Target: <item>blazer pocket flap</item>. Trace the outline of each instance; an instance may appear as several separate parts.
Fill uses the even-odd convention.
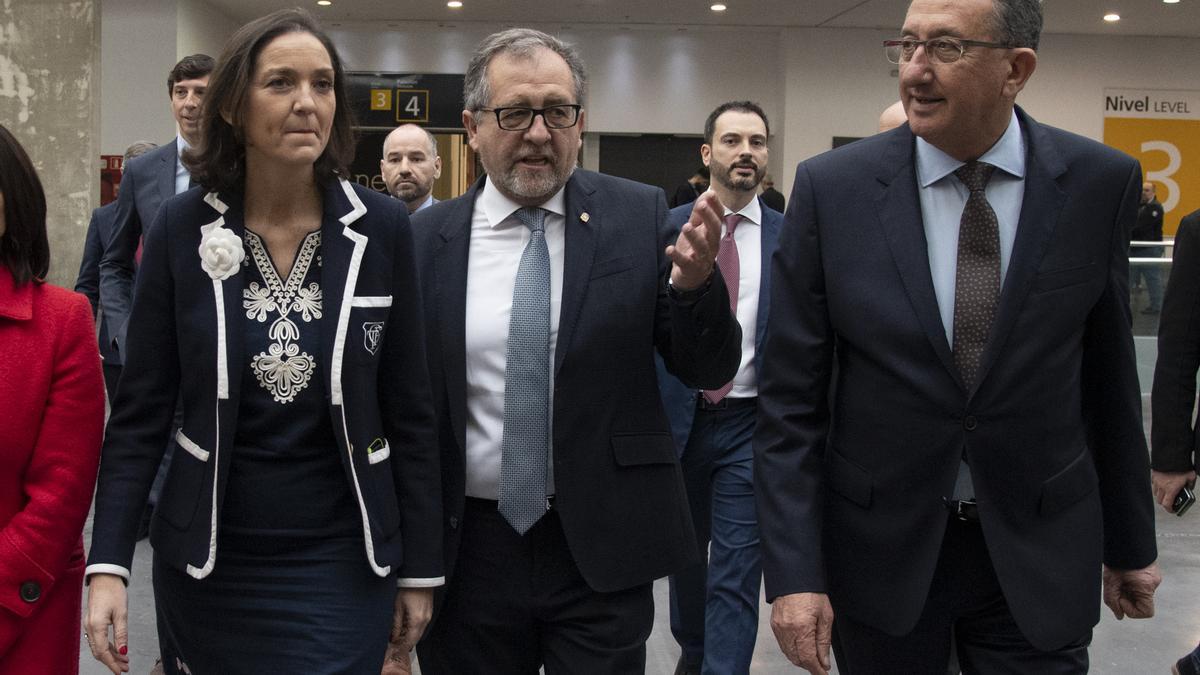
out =
[[[1066,287],[1086,282],[1096,273],[1096,265],[1091,262],[1085,264],[1061,269],[1039,272],[1035,280],[1033,292],[1039,293]]]
[[[629,255],[605,260],[594,263],[592,267],[590,278],[595,279],[624,271],[634,266],[634,257]]]
[[[182,428],[176,431],[176,440],[179,446],[201,462],[207,462],[209,458],[210,453],[202,448],[184,434]]]
[[[368,463],[373,465],[383,461],[390,456],[390,444],[386,441],[384,441],[382,447],[376,447],[374,443],[368,447],[367,454]]]
[[[351,306],[360,308],[383,307],[391,307],[393,300],[393,296],[388,295],[386,296],[357,296],[352,298]]]
[[[673,463],[677,461],[675,446],[670,433],[644,433],[614,434],[611,441],[617,466],[631,466],[653,464]]]
[[[1077,502],[1098,488],[1098,476],[1089,451],[1085,450],[1057,474],[1043,482],[1039,505],[1039,514],[1045,516],[1054,514]]]
[[[826,468],[830,487],[836,492],[847,499],[864,508],[869,508],[871,504],[873,491],[871,474],[851,462],[836,451],[831,449],[826,460]]]

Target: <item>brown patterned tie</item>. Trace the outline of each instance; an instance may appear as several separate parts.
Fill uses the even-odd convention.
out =
[[[997,216],[986,199],[985,188],[995,168],[989,164],[972,161],[954,171],[955,175],[970,191],[960,222],[957,257],[953,329],[953,355],[961,375],[969,390],[976,385],[983,352],[993,321],[1000,292],[1000,252]]]

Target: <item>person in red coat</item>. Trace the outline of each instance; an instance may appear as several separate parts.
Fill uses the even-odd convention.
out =
[[[90,305],[84,296],[43,282],[49,266],[49,249],[45,226],[45,196],[28,156],[7,129],[0,125],[0,403],[0,560],[0,675],[23,673],[76,674],[79,666],[78,642],[84,561],[81,532],[86,519],[97,471],[104,418],[104,388]]]

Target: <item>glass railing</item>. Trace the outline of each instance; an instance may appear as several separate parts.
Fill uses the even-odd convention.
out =
[[[1157,356],[1157,337],[1162,298],[1168,282],[1172,263],[1173,239],[1167,237],[1162,241],[1131,241],[1129,253],[1130,277],[1130,304],[1132,315],[1132,325],[1142,392],[1149,394],[1151,385],[1155,360]]]

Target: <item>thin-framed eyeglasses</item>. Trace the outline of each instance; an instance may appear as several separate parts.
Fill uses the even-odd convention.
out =
[[[960,59],[967,47],[975,47],[1005,49],[1014,48],[1009,44],[948,37],[939,37],[926,40],[919,40],[912,38],[905,38],[885,40],[883,44],[888,61],[894,64],[906,63],[911,60],[918,47],[924,46],[928,57],[942,63],[952,63]]]
[[[578,104],[559,104],[543,108],[515,107],[481,108],[480,112],[491,112],[495,114],[499,128],[511,131],[522,131],[530,128],[536,116],[542,116],[545,126],[550,129],[561,129],[573,127],[577,124],[582,106]]]

